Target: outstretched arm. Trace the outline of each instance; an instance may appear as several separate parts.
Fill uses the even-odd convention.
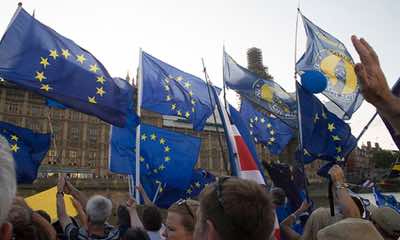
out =
[[[138,227],[139,228],[144,228],[144,227],[138,215],[137,210],[137,205],[135,200],[130,196],[127,202],[127,207],[129,212],[131,225],[132,228]]]
[[[356,64],[355,69],[360,85],[362,94],[367,101],[376,107],[379,113],[386,118],[398,133],[400,133],[400,99],[392,94],[387,82],[386,78],[381,68],[378,56],[372,47],[363,38],[359,39],[353,35],[351,39],[356,50],[359,55],[361,62]]]

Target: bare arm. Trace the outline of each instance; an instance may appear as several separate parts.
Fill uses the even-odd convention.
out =
[[[291,228],[291,227],[298,216],[307,210],[311,205],[311,203],[308,203],[305,199],[302,204],[293,214],[289,215],[286,219],[281,222],[280,226],[282,234],[284,234],[287,240],[292,240],[300,239],[301,236]]]
[[[45,232],[46,236],[48,236],[48,239],[52,240],[56,240],[57,233],[51,224],[39,214],[35,212],[33,212],[32,215],[32,222],[36,223],[39,226],[40,230]]]
[[[57,215],[63,230],[64,232],[66,227],[66,226],[72,222],[68,215],[67,215],[65,206],[63,190],[64,190],[65,183],[65,179],[64,176],[60,176],[59,179],[57,187],[56,201],[57,209]]]
[[[75,200],[77,199],[72,198],[72,202],[74,206],[78,213],[78,217],[82,227],[83,227],[87,230],[88,225],[88,221],[87,216],[84,211],[82,206],[79,201]]]
[[[129,197],[128,201],[127,202],[127,206],[129,213],[130,217],[131,227],[136,227],[141,228],[143,229],[144,227],[138,215],[137,210],[137,205],[135,201],[132,197]]]
[[[76,188],[67,180],[65,182],[65,192],[72,195],[74,199],[78,200],[82,207],[85,207],[88,199],[84,193],[80,191]]]
[[[378,56],[372,47],[363,38],[359,39],[353,35],[351,39],[356,50],[359,55],[361,62],[355,65],[355,69],[360,85],[363,96],[367,101],[375,106],[380,114],[386,118],[397,132],[400,133],[400,99],[392,94],[389,87],[385,76],[381,68]]]
[[[154,206],[154,203],[152,202],[143,188],[141,184],[140,186],[136,187],[136,188],[139,192],[142,197],[143,197],[144,203],[146,205],[150,205]]]
[[[359,218],[361,217],[360,212],[357,206],[353,200],[352,199],[349,193],[347,188],[343,186],[345,182],[343,171],[338,165],[334,165],[329,171],[333,184],[336,188],[336,197],[338,202],[342,208],[342,214],[343,214],[345,218]]]

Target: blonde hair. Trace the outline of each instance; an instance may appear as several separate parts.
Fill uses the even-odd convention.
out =
[[[169,209],[168,210],[169,212],[173,212],[179,214],[182,218],[181,224],[184,226],[185,230],[189,232],[193,232],[196,222],[196,216],[197,210],[200,204],[198,201],[197,201],[189,199],[185,200],[182,200],[178,201],[171,205]]]

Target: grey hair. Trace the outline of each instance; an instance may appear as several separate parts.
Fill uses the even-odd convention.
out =
[[[93,195],[88,201],[86,205],[86,212],[91,223],[95,225],[103,225],[111,215],[112,211],[112,201],[107,198],[100,195]]]
[[[16,176],[13,157],[11,153],[10,147],[8,142],[5,138],[0,135],[0,225],[4,223],[7,217],[9,211],[16,194]]]

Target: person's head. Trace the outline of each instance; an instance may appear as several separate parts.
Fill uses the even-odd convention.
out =
[[[15,171],[14,162],[9,145],[7,141],[4,137],[0,136],[0,239],[10,239],[12,236],[12,228],[11,224],[6,221],[8,214],[9,210],[11,206],[16,193],[16,178]]]
[[[8,221],[12,224],[13,228],[13,235],[15,239],[39,239],[39,235],[37,229],[32,222],[32,210],[26,207],[16,203],[14,203],[11,208],[8,215]]]
[[[88,201],[86,205],[86,211],[88,219],[88,222],[93,225],[99,226],[103,226],[107,220],[111,215],[112,211],[112,204],[111,200],[99,195],[93,195]]]
[[[155,206],[151,206],[145,205],[147,206],[144,206],[142,217],[143,221],[142,220],[144,228],[148,231],[159,231],[161,227],[162,222],[162,218],[160,210]]]
[[[273,188],[272,188],[270,192],[271,192],[272,200],[273,204],[277,205],[275,206],[280,206],[284,204],[286,199],[286,195],[285,191],[281,188],[277,187]]]
[[[38,210],[35,212],[39,214],[39,215],[45,219],[50,223],[51,223],[51,218],[50,216],[46,211],[42,210]]]
[[[221,240],[241,240],[245,239],[260,240],[268,239],[271,235],[273,228],[275,219],[270,194],[260,185],[255,182],[231,177],[232,178],[219,178],[217,182],[207,186],[202,192],[200,196],[200,207],[198,211],[198,218],[194,235],[194,240],[207,239],[212,240],[216,239]]]
[[[193,238],[193,234],[196,222],[196,213],[199,206],[199,202],[194,200],[179,200],[170,206],[167,217],[166,222],[166,227],[162,234],[167,240],[190,240]]]
[[[119,205],[117,211],[117,225],[120,226],[130,226],[131,224],[130,219],[130,215],[128,210],[126,206],[123,205]]]
[[[387,207],[384,207],[380,208],[375,208],[371,211],[370,218],[371,221],[385,239],[398,239],[400,236],[400,214],[395,211],[394,209]]]
[[[361,219],[357,218],[347,218],[345,219],[330,225],[318,231],[317,236],[317,240],[361,240],[359,239],[366,240],[383,240],[382,236],[381,236],[372,223],[366,220]]]
[[[122,238],[122,240],[150,240],[150,238],[146,231],[140,228],[129,228],[126,232]]]

